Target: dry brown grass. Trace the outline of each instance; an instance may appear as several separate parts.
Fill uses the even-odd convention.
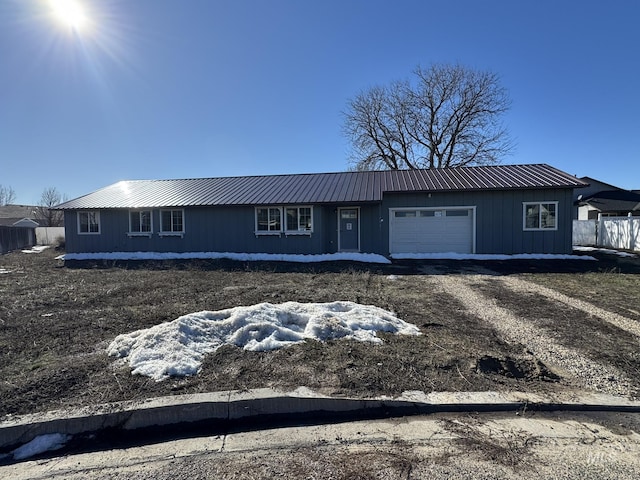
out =
[[[406,390],[440,391],[485,390],[542,390],[570,388],[560,380],[554,383],[520,345],[507,344],[488,325],[469,315],[449,294],[434,294],[431,281],[410,265],[378,266],[339,263],[305,266],[272,263],[212,262],[167,262],[160,264],[83,264],[83,268],[68,268],[54,258],[57,252],[50,250],[38,255],[14,253],[0,257],[0,267],[11,272],[0,274],[0,417],[65,407],[145,398],[153,396],[266,387],[293,388],[302,385],[333,395],[365,396],[396,395]],[[402,319],[418,325],[424,334],[419,337],[399,337],[384,335],[384,344],[378,346],[346,341],[322,343],[311,341],[286,349],[268,352],[248,352],[235,347],[224,347],[206,357],[199,375],[157,383],[145,377],[131,375],[127,367],[117,367],[104,351],[116,335],[168,321],[190,312],[221,309],[264,302],[329,302],[337,299],[375,305],[393,311]],[[477,363],[485,357],[496,359],[498,365],[518,365],[524,375],[511,375],[508,369],[487,371]],[[550,285],[557,274],[545,273],[540,280]],[[621,299],[630,283],[614,287]],[[403,275],[395,281],[388,278],[390,273]]]

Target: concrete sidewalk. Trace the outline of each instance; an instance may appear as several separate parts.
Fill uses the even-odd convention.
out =
[[[0,423],[0,452],[7,453],[41,435],[56,433],[74,436],[104,431],[132,433],[149,429],[166,430],[206,422],[209,427],[221,431],[231,428],[242,429],[243,424],[274,426],[294,423],[319,424],[339,421],[384,418],[448,412],[492,412],[561,411],[640,412],[640,402],[624,398],[598,394],[586,394],[580,397],[545,397],[531,393],[465,392],[438,392],[426,394],[422,392],[405,392],[402,396],[393,398],[383,397],[370,399],[338,398],[321,395],[302,387],[290,392],[266,389],[162,397],[140,402],[126,402],[14,417]]]
[[[382,480],[401,480],[421,478],[440,480],[544,479],[589,480],[640,478],[640,417],[637,413],[601,412],[592,409],[615,409],[617,405],[582,404],[590,412],[570,411],[538,412],[526,410],[481,413],[471,412],[433,414],[328,423],[269,426],[215,433],[200,429],[197,435],[184,434],[166,438],[143,434],[140,443],[107,442],[102,445],[56,452],[46,456],[0,465],[0,477],[15,480],[99,480],[121,478],[132,480],[188,480],[213,478],[238,479],[302,478],[309,479],[327,479],[376,478]],[[577,403],[570,408],[582,408]]]

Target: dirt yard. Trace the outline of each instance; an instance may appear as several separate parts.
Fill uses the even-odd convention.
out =
[[[335,396],[397,395],[406,390],[445,391],[514,390],[555,394],[586,390],[637,397],[640,393],[640,259],[598,254],[599,261],[400,262],[387,266],[346,263],[299,265],[282,263],[202,262],[64,264],[54,258],[61,253],[51,249],[39,254],[11,253],[0,257],[0,420],[6,416],[83,405],[199,392],[267,387],[294,388],[302,385]],[[250,352],[228,345],[207,356],[199,375],[160,382],[135,375],[106,354],[107,345],[118,335],[174,319],[184,314],[266,302],[328,302],[342,300],[379,306],[418,326],[424,335],[414,337],[383,335],[382,346],[342,340],[323,343],[313,341],[272,352]]]

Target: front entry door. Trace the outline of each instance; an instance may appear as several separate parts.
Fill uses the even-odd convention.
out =
[[[359,208],[339,208],[339,251],[359,251]]]

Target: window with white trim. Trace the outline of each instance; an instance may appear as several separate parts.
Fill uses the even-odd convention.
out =
[[[256,219],[256,233],[280,233],[282,230],[282,212],[280,207],[257,207],[255,211]]]
[[[184,233],[184,211],[181,209],[166,209],[160,211],[160,234],[169,235],[175,234],[176,235]]]
[[[272,234],[310,234],[313,230],[313,210],[311,206],[298,206],[294,207],[255,207],[255,233],[267,235]]]
[[[304,233],[311,232],[313,228],[312,221],[312,207],[288,207],[285,209],[286,213],[286,232],[297,233]]]
[[[100,234],[100,213],[97,211],[79,211],[77,215],[78,221],[78,234]]]
[[[131,234],[150,235],[152,231],[152,217],[151,210],[131,210],[129,213],[129,233]]]
[[[523,230],[557,230],[557,212],[558,202],[525,202],[523,205]]]

